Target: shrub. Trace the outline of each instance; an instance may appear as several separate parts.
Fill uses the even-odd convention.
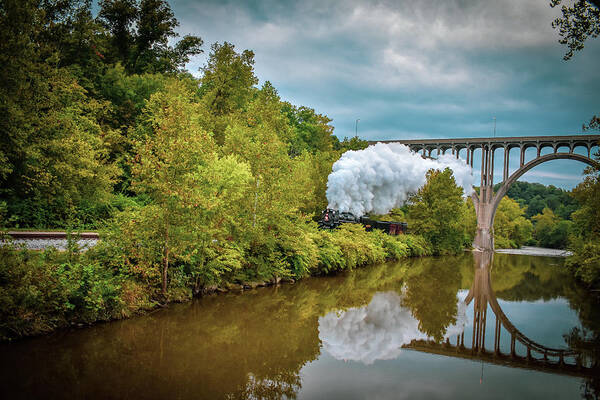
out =
[[[567,259],[567,264],[571,269],[576,277],[591,287],[595,287],[596,288],[600,286],[600,244],[595,242],[587,241],[577,237],[571,237],[571,248],[574,254]]]
[[[425,238],[419,235],[412,235],[404,235],[398,238],[409,247],[410,252],[409,256],[414,257],[429,256],[434,253],[433,249],[431,245]]]
[[[0,339],[9,339],[13,337],[43,333],[71,323],[89,323],[99,320],[106,320],[127,315],[124,308],[132,306],[121,299],[122,277],[103,267],[97,262],[86,263],[84,259],[68,262],[68,253],[59,253],[53,249],[40,253],[6,247],[0,247]]]
[[[322,230],[316,235],[315,240],[318,250],[318,256],[319,262],[318,269],[318,273],[322,273],[326,274],[342,270],[346,268],[346,260],[341,248],[333,239],[333,233],[327,230]]]
[[[285,235],[280,245],[282,257],[295,278],[299,278],[306,277],[316,270],[319,262],[319,251],[315,240],[318,235],[316,231],[316,227],[303,227],[292,234]]]

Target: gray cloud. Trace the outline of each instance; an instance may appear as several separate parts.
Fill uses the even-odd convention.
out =
[[[198,34],[208,43],[229,41],[241,50],[248,48],[255,51],[256,72],[261,81],[270,80],[286,100],[311,107],[331,117],[338,137],[353,136],[355,119],[360,117],[359,136],[369,139],[484,136],[492,133],[492,117],[497,116],[497,134],[509,136],[575,133],[598,109],[597,94],[600,88],[596,70],[600,56],[600,43],[591,41],[570,63],[561,60],[565,49],[557,43],[557,34],[549,25],[560,11],[549,7],[547,0],[455,1],[323,1],[312,0],[299,2],[263,0],[245,2],[176,0],[170,2],[181,23],[180,32]],[[208,51],[206,45],[206,53],[189,63],[189,70],[200,76],[199,68],[205,63]]]

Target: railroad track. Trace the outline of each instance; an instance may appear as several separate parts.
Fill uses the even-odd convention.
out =
[[[67,239],[67,232],[61,231],[10,231],[6,234],[14,239],[26,240],[29,239]],[[74,238],[83,239],[99,239],[99,234],[96,232],[84,232],[76,233],[71,233]]]

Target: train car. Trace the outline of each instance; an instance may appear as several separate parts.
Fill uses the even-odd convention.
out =
[[[343,223],[359,223],[363,225],[367,231],[371,231],[375,229],[381,230],[387,234],[394,235],[405,234],[407,231],[407,222],[384,221],[374,220],[364,216],[358,217],[349,212],[340,212],[337,210],[327,208],[323,212],[318,224],[320,229],[334,229],[338,227]]]

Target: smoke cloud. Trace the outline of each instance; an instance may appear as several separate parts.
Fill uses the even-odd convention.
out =
[[[394,292],[378,292],[373,297],[369,305],[358,308],[351,308],[342,312],[331,312],[324,316],[319,318],[319,337],[323,344],[323,349],[338,360],[349,360],[358,361],[368,365],[377,360],[384,360],[395,359],[400,355],[402,346],[409,343],[413,340],[428,339],[427,335],[418,329],[419,321],[413,317],[411,311],[402,305],[402,296]],[[456,322],[447,328],[443,338],[448,338],[462,333],[467,323],[466,304],[461,300],[457,298],[457,308]]]
[[[417,191],[426,181],[425,175],[428,170],[433,169],[443,170],[448,166],[452,171],[457,184],[462,187],[466,196],[471,194],[473,181],[472,170],[464,161],[451,155],[442,155],[437,159],[424,159],[418,154],[410,151],[407,146],[396,143],[378,143],[363,150],[357,151],[347,151],[342,156],[333,166],[332,171],[328,178],[326,194],[330,208],[348,211],[359,216],[372,212],[379,214],[386,214],[393,208],[402,206],[410,193]]]

